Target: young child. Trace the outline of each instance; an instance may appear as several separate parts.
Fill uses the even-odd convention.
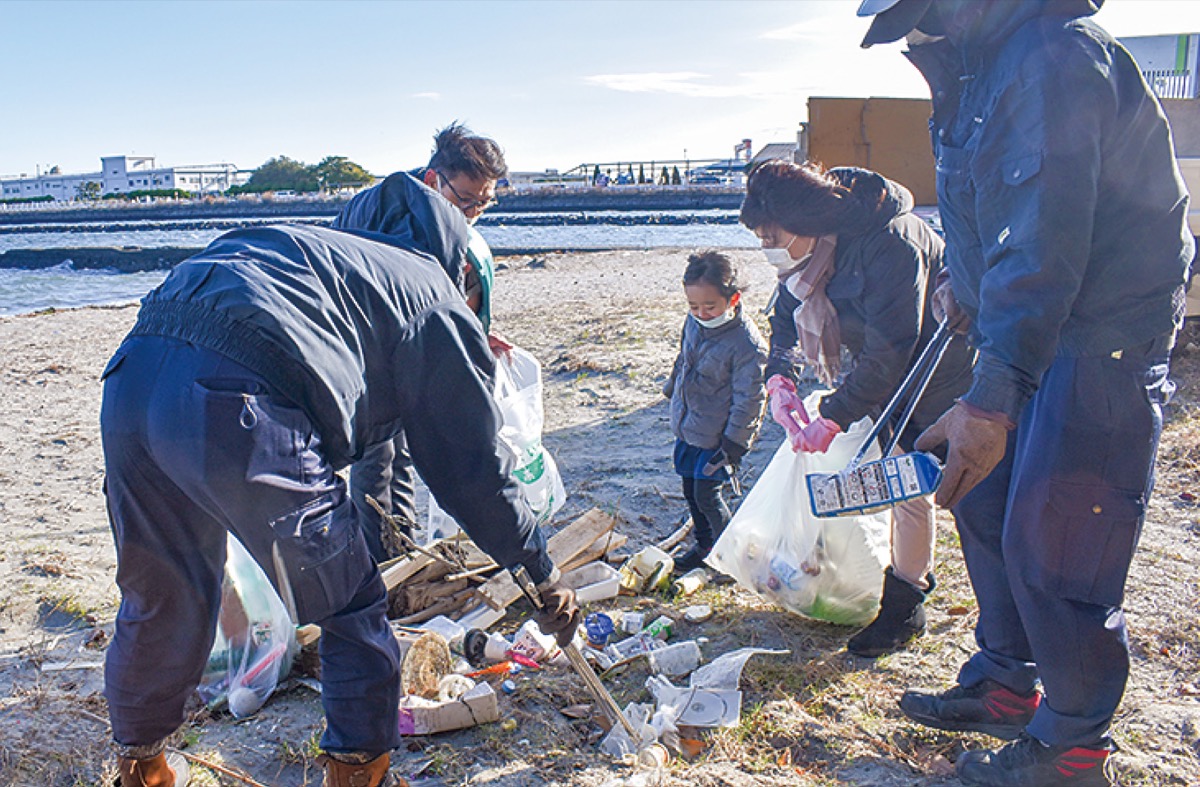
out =
[[[708,251],[691,255],[682,280],[690,311],[682,331],[680,352],[662,392],[670,399],[670,421],[676,440],[673,458],[694,523],[695,546],[674,563],[679,574],[701,566],[729,521],[731,514],[721,491],[724,484],[732,476],[760,426],[765,401],[764,374],[769,351],[754,322],[744,317],[740,304],[741,290],[732,260],[720,252]]]

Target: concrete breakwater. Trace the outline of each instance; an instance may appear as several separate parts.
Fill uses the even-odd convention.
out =
[[[81,270],[113,270],[125,273],[131,273],[169,269],[181,261],[196,253],[200,249],[173,247],[147,248],[133,247],[126,248],[100,247],[92,248],[15,249],[0,254],[0,269],[22,269],[39,270],[53,267],[69,262],[73,268]]]
[[[0,210],[0,228],[21,224],[21,231],[29,231],[29,225],[110,224],[136,222],[144,229],[147,222],[205,221],[252,219],[269,220],[290,220],[299,217],[334,217],[346,203],[346,198],[317,199],[222,198],[184,201],[162,201],[150,203],[68,207],[30,208]],[[551,188],[501,194],[492,213],[538,213],[618,211],[666,211],[737,210],[745,194],[742,189],[723,187],[639,186],[592,189]]]

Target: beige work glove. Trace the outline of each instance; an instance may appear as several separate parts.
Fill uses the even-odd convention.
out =
[[[971,320],[958,303],[953,293],[949,278],[945,277],[939,282],[932,296],[931,310],[935,320],[940,323],[944,321],[949,329],[956,333],[963,334],[967,333],[971,326]]]
[[[941,482],[935,496],[936,503],[943,508],[953,508],[998,465],[1005,455],[1009,425],[1004,415],[988,413],[986,417],[972,413],[982,412],[960,401],[919,436],[914,447],[921,451],[930,451],[944,443],[948,444],[946,461]]]

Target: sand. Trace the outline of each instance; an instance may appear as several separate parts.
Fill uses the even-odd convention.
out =
[[[102,500],[103,466],[98,430],[100,371],[136,317],[136,306],[74,310],[0,319],[0,528],[0,730],[0,784],[95,784],[112,773],[100,667],[117,605],[115,558]],[[685,308],[680,282],[686,249],[504,258],[496,280],[495,328],[542,360],[546,385],[546,444],[556,457],[569,494],[559,524],[594,506],[618,512],[632,548],[651,543],[671,533],[686,510],[670,462],[671,437],[660,389],[677,349]],[[743,725],[712,738],[703,757],[653,777],[665,784],[953,784],[950,762],[959,751],[995,742],[934,733],[904,722],[894,703],[905,686],[947,686],[970,649],[975,610],[949,518],[940,521],[939,590],[930,603],[931,632],[910,650],[875,663],[848,658],[841,649],[852,630],[801,620],[731,585],[707,589],[702,599],[718,610],[712,621],[685,634],[706,637],[706,658],[745,644],[790,648],[793,655],[777,663],[753,662],[743,679]],[[1180,364],[1181,393],[1160,463],[1160,486],[1128,587],[1134,671],[1116,726],[1118,771],[1129,784],[1200,784],[1200,630],[1195,615],[1200,594],[1200,474],[1194,427],[1196,362],[1189,355]],[[562,718],[556,710],[588,696],[569,674],[528,676],[514,695],[501,698],[503,716],[518,721],[516,730],[492,724],[458,734],[419,739],[396,754],[396,772],[417,784],[614,784],[632,772],[596,753],[594,725]],[[247,722],[201,711],[180,738],[189,752],[273,786],[320,783],[312,757],[321,726],[319,699],[308,688],[292,684]],[[744,302],[760,311],[774,284],[771,269],[755,251],[736,251],[752,286]],[[753,482],[781,439],[782,431],[770,424],[746,461],[747,480]],[[647,701],[644,670],[610,678],[619,701]],[[673,610],[666,600],[636,601],[648,616]]]

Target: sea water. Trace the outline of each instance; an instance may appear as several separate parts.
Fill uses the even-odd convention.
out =
[[[557,250],[685,248],[756,248],[758,238],[736,222],[736,211],[657,212],[570,214],[489,214],[476,225],[490,245],[501,254],[513,250],[530,253]],[[46,309],[135,302],[164,279],[166,272],[124,273],[101,270],[77,270],[67,262],[42,270],[0,269],[0,315],[24,314]],[[133,246],[145,248],[170,247],[201,248],[230,229],[229,222],[182,221],[178,222],[130,222],[112,225],[90,224],[57,225],[33,224],[27,227],[0,227],[0,252],[16,249],[84,248]],[[262,224],[262,220],[247,220],[246,224]]]

